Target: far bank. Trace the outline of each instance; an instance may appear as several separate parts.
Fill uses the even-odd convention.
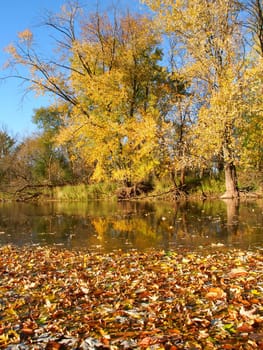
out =
[[[8,200],[21,201],[81,201],[79,202],[94,200],[112,200],[116,201],[121,200],[164,200],[173,201],[193,199],[215,199],[220,198],[225,191],[225,184],[223,176],[207,176],[200,179],[192,176],[186,176],[184,184],[177,184],[169,178],[164,178],[160,180],[156,179],[152,181],[142,182],[130,185],[116,182],[105,182],[86,184],[71,184],[53,185],[45,183],[43,184],[28,184],[17,186],[8,185],[0,187],[0,200],[4,201]],[[239,192],[240,198],[261,198],[263,195],[263,179],[262,174],[254,174],[251,176],[242,173],[239,177]]]

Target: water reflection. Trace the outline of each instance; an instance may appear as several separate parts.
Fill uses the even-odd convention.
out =
[[[218,247],[222,245],[227,246],[245,248],[261,247],[263,243],[262,227],[263,209],[263,201],[243,202],[232,200],[219,201],[169,203],[129,202],[119,203],[115,202],[61,203],[54,202],[45,204],[27,203],[0,203],[0,244],[6,244],[11,243],[20,245],[27,244],[41,244],[62,245],[70,249],[79,248],[102,251],[110,251],[116,249],[126,250],[133,248],[142,250],[153,247],[167,250],[183,247],[194,249],[213,246]]]

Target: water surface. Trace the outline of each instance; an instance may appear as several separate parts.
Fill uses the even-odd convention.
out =
[[[125,250],[134,249],[145,250],[149,248],[155,248],[168,250],[184,248],[193,250],[198,249],[206,249],[210,247],[226,247],[248,249],[263,248],[263,201],[244,201],[240,203],[232,200],[226,201],[187,202],[180,203],[146,202],[95,202],[81,203],[77,202],[69,203],[54,202],[42,204],[34,203],[0,203],[0,245],[8,244],[23,245],[57,245],[72,249],[85,249],[99,251]]]

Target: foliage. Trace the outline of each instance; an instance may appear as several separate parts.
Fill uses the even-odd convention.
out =
[[[4,130],[4,129],[0,131],[0,159],[2,159],[7,156],[12,152],[13,147],[15,144],[15,139],[12,137]]]
[[[250,0],[244,3],[245,7],[248,13],[248,18],[246,24],[253,38],[252,45],[255,45],[255,49],[257,53],[263,56],[263,6],[262,1],[258,0]]]
[[[250,68],[247,70],[245,78],[246,84],[246,91],[243,100],[246,104],[246,109],[243,114],[243,118],[244,122],[240,128],[240,138],[242,149],[240,162],[245,169],[252,169],[261,170],[263,165],[263,159],[262,154],[263,146],[262,140],[263,128],[263,98],[262,94],[263,74],[262,66],[263,62],[263,57],[253,56],[249,58],[249,62]]]
[[[239,1],[167,0],[144,0],[153,11],[153,17],[134,14],[128,11],[120,16],[116,8],[110,13],[86,13],[85,8],[76,2],[70,2],[62,8],[59,15],[48,15],[45,19],[45,25],[55,39],[53,50],[44,58],[36,44],[33,33],[28,28],[18,34],[18,42],[7,47],[10,59],[7,63],[11,76],[23,80],[30,90],[53,97],[53,105],[35,111],[33,119],[42,134],[23,143],[18,150],[18,162],[24,157],[25,170],[23,176],[29,181],[56,184],[87,184],[113,181],[129,187],[145,182],[160,181],[170,177],[174,186],[183,187],[187,173],[203,174],[207,168],[211,173],[225,171],[225,197],[239,197],[237,169],[261,171],[262,167],[262,46],[262,5],[259,0]]]
[[[236,167],[242,153],[240,141],[237,136],[237,130],[246,125],[243,116],[248,107],[244,94],[251,95],[246,80],[246,73],[250,71],[244,60],[244,42],[245,38],[242,34],[242,26],[239,17],[242,8],[241,3],[234,1],[219,1],[215,2],[193,1],[166,1],[162,4],[157,0],[144,1],[156,12],[156,20],[158,24],[164,31],[174,36],[174,55],[181,55],[183,62],[181,66],[177,64],[180,73],[186,77],[190,83],[189,90],[195,97],[192,107],[196,114],[196,123],[191,131],[193,140],[192,147],[193,162],[200,167],[209,165],[211,168],[214,157],[219,157],[224,161],[226,178],[226,196],[238,196],[237,189]],[[249,99],[250,110],[255,108],[255,102]],[[262,110],[262,99],[259,105]],[[252,93],[255,99],[255,89]],[[260,99],[261,93],[257,94]],[[255,138],[259,139],[254,132]]]
[[[57,152],[53,152],[51,148],[51,141],[46,139],[44,134],[42,135],[37,135],[24,139],[17,147],[13,155],[13,162],[11,167],[12,171],[11,184],[17,187],[22,187],[27,185],[46,184],[58,184],[65,179],[65,166],[63,167],[63,156]]]
[[[4,129],[6,128],[2,128],[2,130],[0,130],[0,176],[1,178],[0,183],[7,183],[10,181],[11,175],[11,170],[13,159],[13,155],[15,150],[16,140]]]
[[[39,173],[37,178],[41,181],[54,185],[63,184],[72,180],[73,174],[72,163],[70,163],[68,154],[69,152],[67,146],[63,147],[58,147],[55,142],[56,136],[63,124],[63,120],[61,115],[59,109],[51,106],[47,108],[42,107],[36,110],[33,116],[33,122],[37,125],[40,130],[40,135],[38,138],[39,146],[42,150],[42,156],[37,159],[38,160],[35,165],[35,171]]]
[[[80,10],[78,6],[63,7],[62,14],[47,19],[47,24],[60,38],[57,42],[61,57],[43,59],[34,48],[33,35],[28,29],[19,34],[19,42],[16,46],[11,44],[7,49],[11,57],[10,65],[23,65],[29,68],[29,78],[19,77],[31,83],[30,88],[39,93],[50,93],[59,98],[56,102],[62,121],[57,141],[61,145],[71,142],[70,159],[80,156],[85,164],[93,168],[92,178],[97,181],[111,178],[127,182],[141,181],[151,173],[158,162],[156,155],[158,148],[157,132],[160,127],[158,104],[162,92],[160,88],[165,78],[165,70],[157,64],[163,55],[158,47],[160,40],[159,34],[153,30],[150,18],[128,14],[119,18],[115,14],[112,21],[108,15],[95,14],[88,16],[88,20],[79,21],[79,35],[76,28]],[[41,124],[45,128],[54,121],[53,114],[35,118],[36,122]]]
[[[2,246],[0,250],[0,289],[1,303],[0,346],[4,349],[13,349],[16,345],[28,349],[96,349],[100,348],[121,349],[141,349],[145,348],[172,349],[185,349],[189,348],[202,349],[260,349],[262,345],[262,274],[263,260],[260,252],[233,250],[227,251],[221,250],[201,255],[197,253],[152,251],[142,253],[135,251],[124,253],[118,252],[106,254],[101,254],[82,251],[70,251],[54,248]]]
[[[158,114],[155,106],[154,93],[158,86],[158,79],[163,75],[161,69],[156,63],[161,57],[161,53],[157,49],[158,37],[156,33],[152,33],[150,26],[150,21],[146,18],[127,15],[119,20],[115,17],[115,22],[111,23],[108,17],[96,14],[82,29],[82,41],[74,44],[73,71],[71,77],[73,89],[81,92],[81,105],[73,109],[66,128],[62,130],[58,140],[65,140],[73,138],[77,152],[83,154],[86,161],[90,164],[94,164],[94,172],[91,179],[99,181],[111,178],[129,183],[141,181],[149,175],[159,161],[155,157],[157,146],[157,140],[156,136],[158,119]],[[83,60],[89,65],[89,69],[83,69]]]

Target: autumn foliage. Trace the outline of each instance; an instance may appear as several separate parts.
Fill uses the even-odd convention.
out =
[[[0,297],[1,303],[0,316],[0,348],[6,349],[44,349],[261,349],[263,345],[262,340],[263,325],[262,308],[262,276],[263,260],[260,252],[234,250],[226,251],[224,249],[201,254],[184,251],[179,252],[149,251],[143,253],[133,250],[125,253],[120,251],[104,254],[85,251],[71,251],[55,248],[1,246],[0,251]]]
[[[129,187],[158,178],[170,177],[176,187],[185,185],[185,174],[195,175],[209,172],[215,174],[224,172],[226,189],[225,198],[239,197],[238,174],[239,169],[262,171],[262,3],[256,0],[243,1],[172,1],[144,0],[154,15],[137,15],[128,11],[120,16],[115,8],[112,14],[96,12],[88,15],[80,5],[71,3],[62,7],[60,14],[47,16],[45,24],[55,38],[54,51],[44,58],[35,46],[34,34],[28,29],[18,34],[18,43],[8,45],[10,76],[26,81],[29,90],[54,97],[54,103],[48,109],[60,122],[56,131],[52,136],[52,150],[60,149],[74,177],[76,167],[81,166],[84,182],[116,181]],[[57,160],[52,169],[53,153],[50,152],[50,168],[54,173],[62,163]],[[27,69],[27,74],[18,73],[21,66]],[[49,183],[55,177],[49,174]]]

